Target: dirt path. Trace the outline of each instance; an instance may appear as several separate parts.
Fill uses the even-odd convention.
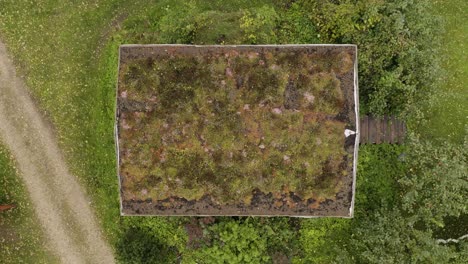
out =
[[[16,160],[18,168],[28,190],[37,216],[45,232],[50,249],[57,255],[62,263],[115,263],[111,249],[104,239],[90,205],[90,201],[86,196],[82,188],[73,175],[69,173],[67,166],[62,156],[52,129],[46,122],[30,97],[22,80],[16,76],[14,65],[8,56],[4,44],[0,42],[0,139],[10,150]]]

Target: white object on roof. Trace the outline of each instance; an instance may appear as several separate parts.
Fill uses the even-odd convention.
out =
[[[352,135],[356,134],[356,132],[348,129],[346,129],[344,133],[345,135],[345,137],[350,137],[348,136]]]

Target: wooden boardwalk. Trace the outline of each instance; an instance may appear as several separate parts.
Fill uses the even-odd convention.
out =
[[[404,122],[396,119],[392,117],[385,116],[381,118],[375,118],[371,116],[364,116],[360,118],[360,132],[361,130],[360,139],[360,144],[376,144],[385,143],[400,144],[404,141],[406,133],[406,126]]]

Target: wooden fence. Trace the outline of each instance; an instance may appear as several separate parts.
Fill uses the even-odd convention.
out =
[[[371,116],[363,116],[360,120],[361,127],[360,128],[361,133],[360,138],[360,144],[373,144],[386,143],[399,144],[403,143],[406,133],[406,126],[404,122],[396,119],[392,117],[385,116],[381,118],[375,118]]]

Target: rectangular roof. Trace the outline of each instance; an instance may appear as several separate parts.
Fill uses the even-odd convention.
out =
[[[116,112],[116,141],[121,198],[121,212],[125,215],[248,215],[316,217],[321,216],[352,217],[353,211],[357,152],[359,144],[359,133],[357,71],[357,49],[355,45],[250,45],[226,46],[160,45],[122,45],[120,49]]]

